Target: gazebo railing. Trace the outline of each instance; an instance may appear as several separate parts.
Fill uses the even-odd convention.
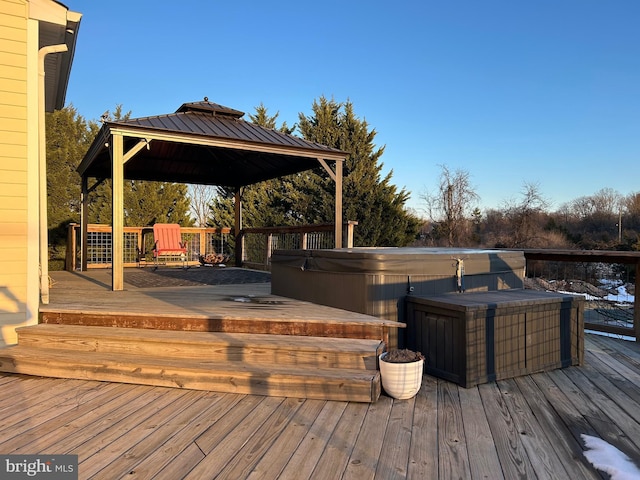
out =
[[[181,227],[182,240],[187,243],[187,264],[192,265],[199,264],[199,256],[211,253],[230,253],[231,247],[229,240],[230,228],[215,228]],[[153,263],[153,227],[124,227],[124,267],[131,267],[142,266]],[[89,224],[87,228],[87,268],[110,268],[112,264],[111,253],[112,232],[110,225]],[[69,271],[80,269],[82,264],[81,251],[81,237],[80,224],[69,224],[65,265],[65,269]]]
[[[243,259],[237,263],[244,267],[269,270],[271,255],[277,249],[329,249],[335,247],[335,230],[333,224],[312,225],[281,227],[248,228],[242,230],[238,239],[233,240],[230,228],[181,227],[182,240],[187,242],[187,265],[199,265],[199,256],[211,253],[220,253]],[[123,250],[123,262],[125,267],[138,267],[153,263],[153,227],[124,227]],[[112,231],[110,225],[91,224],[87,225],[87,268],[110,268],[112,264]],[[81,228],[79,224],[71,223],[68,228],[67,248],[65,258],[65,270],[72,271],[80,269],[82,265]],[[343,238],[345,247],[353,247],[353,234],[357,221],[349,221],[344,224]]]

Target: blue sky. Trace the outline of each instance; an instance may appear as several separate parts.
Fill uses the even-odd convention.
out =
[[[95,120],[118,104],[137,117],[174,112],[182,103],[208,99],[250,114],[261,103],[291,126],[298,121],[298,113],[310,114],[313,101],[322,95],[339,101],[352,100],[356,114],[377,131],[376,145],[386,147],[382,158],[385,173],[393,169],[392,183],[411,192],[408,206],[419,210],[425,206],[419,196],[436,188],[441,165],[468,171],[483,208],[496,208],[519,197],[524,183],[537,183],[554,210],[566,202],[610,187],[624,195],[640,191],[640,0],[435,0],[385,2],[352,0],[313,2],[250,1],[62,0],[71,9],[83,14],[67,98],[85,118]]]

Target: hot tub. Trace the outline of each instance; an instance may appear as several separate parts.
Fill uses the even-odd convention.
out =
[[[453,292],[473,292],[523,288],[525,261],[523,252],[519,251],[447,248],[398,248],[361,247],[348,249],[310,250],[276,250],[271,258],[271,285],[273,294],[366,314],[389,320],[402,321],[402,314],[398,307],[398,301],[408,294],[424,296]],[[390,347],[398,341],[392,337]]]

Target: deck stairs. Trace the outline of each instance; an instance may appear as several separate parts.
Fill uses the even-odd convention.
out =
[[[94,380],[235,393],[363,402],[376,402],[382,389],[376,360],[385,347],[381,340],[362,338],[338,338],[317,336],[215,331],[189,331],[41,323],[37,325],[18,328],[18,344],[0,349],[0,371],[40,376]]]

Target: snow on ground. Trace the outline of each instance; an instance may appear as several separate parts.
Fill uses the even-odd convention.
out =
[[[620,303],[634,303],[635,296],[627,292],[625,285],[620,286],[616,287],[617,293],[610,293],[603,297],[599,297],[583,293],[579,293],[573,292],[568,291],[558,290],[558,293],[583,296],[588,301],[605,300]]]
[[[597,469],[605,472],[611,475],[611,480],[636,480],[640,479],[640,468],[628,458],[629,457],[612,445],[597,437],[582,434],[581,436],[587,449],[584,454],[588,461]]]
[[[609,280],[602,279],[600,282],[603,285],[615,289],[617,293],[610,294],[605,297],[605,300],[634,303],[634,295],[629,294],[626,289],[626,285],[619,285],[618,282]]]

